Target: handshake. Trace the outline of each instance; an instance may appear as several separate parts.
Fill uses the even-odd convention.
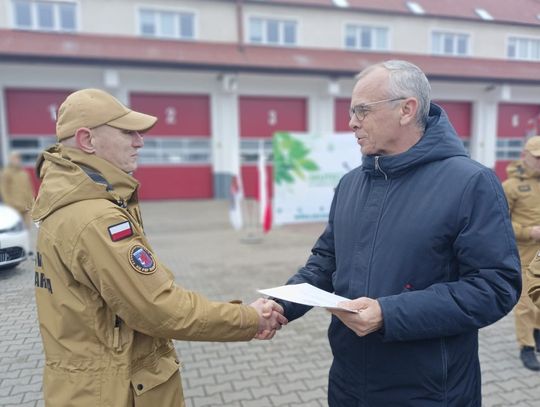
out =
[[[277,330],[281,329],[282,325],[286,325],[288,321],[283,314],[284,310],[279,304],[272,300],[261,298],[258,299],[249,305],[257,311],[259,318],[259,327],[255,338],[261,340],[273,338]]]

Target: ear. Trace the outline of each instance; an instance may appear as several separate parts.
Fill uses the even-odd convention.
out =
[[[410,124],[415,122],[416,118],[416,114],[418,109],[418,102],[416,98],[411,98],[406,99],[402,104],[400,113],[401,113],[400,123],[402,126]]]
[[[89,154],[95,153],[94,143],[91,129],[85,128],[78,128],[75,134],[75,138],[77,146],[79,149]]]

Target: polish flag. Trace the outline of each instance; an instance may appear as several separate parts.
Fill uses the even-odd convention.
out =
[[[243,228],[242,205],[242,201],[244,197],[243,188],[240,176],[234,175],[231,179],[229,199],[230,199],[230,206],[229,213],[230,221],[232,225],[235,230],[239,230]]]
[[[122,223],[111,226],[108,228],[111,239],[111,240],[115,242],[131,236],[133,235],[133,233],[130,222],[128,221]]]
[[[259,145],[258,162],[258,196],[260,212],[260,220],[264,233],[266,233],[271,229],[272,219],[271,207],[268,190],[266,162],[262,141]]]

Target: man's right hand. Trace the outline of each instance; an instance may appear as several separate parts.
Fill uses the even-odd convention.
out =
[[[540,226],[534,226],[531,228],[530,235],[530,236],[533,240],[538,241],[540,240]]]
[[[281,325],[286,325],[288,321],[283,314],[284,312],[283,308],[277,303],[275,301],[262,298],[259,298],[250,305],[256,310],[259,315],[259,328],[255,338],[260,339],[271,339],[275,334],[277,330],[281,329]]]

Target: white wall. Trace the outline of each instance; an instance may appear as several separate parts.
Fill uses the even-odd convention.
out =
[[[6,28],[10,27],[10,25],[12,17],[11,18],[12,9],[10,5],[7,0],[1,0],[0,3],[0,28]]]
[[[471,47],[471,56],[485,58],[506,59],[506,51],[507,39],[509,35],[540,37],[540,28],[507,24],[497,24],[486,22],[433,18],[418,16],[400,16],[388,14],[370,13],[339,9],[332,10],[326,9],[314,9],[294,7],[275,7],[262,4],[250,4],[244,7],[246,34],[247,39],[247,22],[250,16],[259,16],[298,20],[298,46],[303,47],[344,49],[344,40],[345,24],[352,23],[362,25],[382,27],[389,27],[389,43],[390,51],[402,53],[425,54],[431,54],[431,33],[435,30],[463,33],[470,35]]]
[[[262,16],[298,20],[298,47],[344,49],[344,28],[347,23],[355,23],[390,28],[390,50],[400,53],[430,54],[431,44],[430,36],[433,30],[444,30],[470,34],[472,55],[476,57],[506,59],[507,37],[511,35],[540,38],[540,28],[505,24],[413,16],[399,16],[388,14],[367,13],[341,9],[315,9],[304,7],[283,7],[261,3],[244,3],[244,38],[248,38],[248,21],[250,16]],[[237,10],[235,2],[190,0],[76,0],[79,6],[78,15],[80,32],[85,33],[130,36],[138,36],[138,10],[142,7],[149,7],[153,9],[194,12],[196,16],[196,39],[202,41],[235,43],[238,39]],[[0,0],[0,28],[10,28],[12,23],[12,0]]]
[[[148,8],[158,10],[181,12],[185,11],[195,13],[196,19],[195,31],[197,40],[205,41],[230,42],[236,42],[237,38],[236,23],[236,11],[234,3],[193,0],[98,0],[81,0],[81,12],[82,18],[81,31],[87,33],[104,33],[118,35],[139,36],[138,13],[140,8]],[[104,8],[108,12],[103,12]]]

